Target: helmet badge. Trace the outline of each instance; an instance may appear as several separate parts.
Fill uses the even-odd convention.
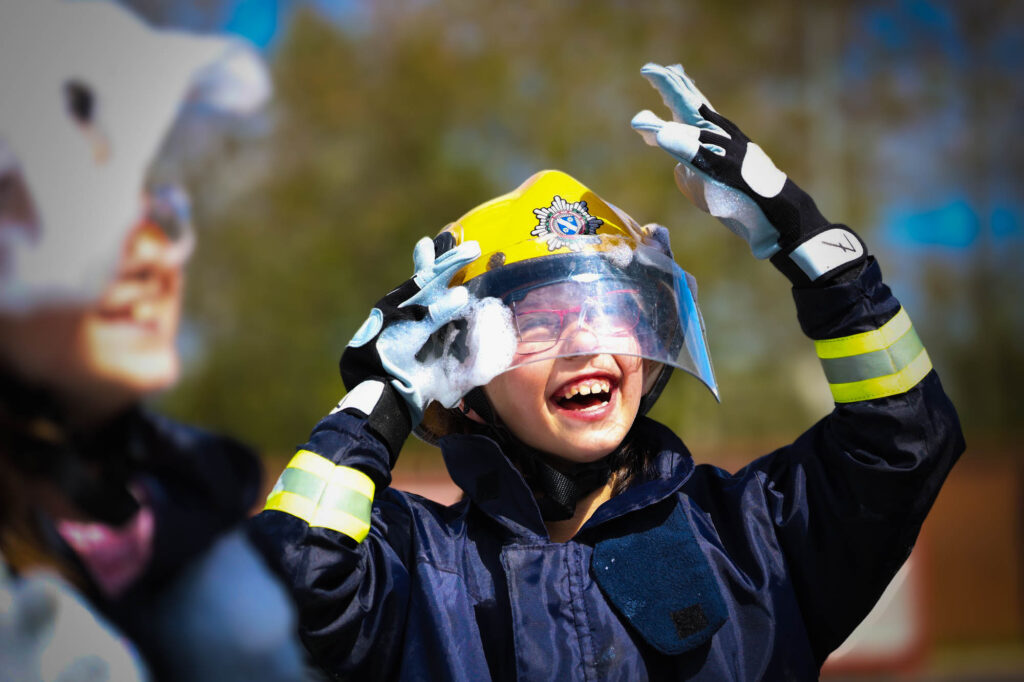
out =
[[[568,202],[556,194],[548,207],[536,208],[533,211],[539,222],[531,232],[538,241],[546,242],[550,252],[566,246],[574,251],[579,251],[584,247],[600,241],[595,235],[598,228],[603,224],[603,220],[589,215],[587,201]]]

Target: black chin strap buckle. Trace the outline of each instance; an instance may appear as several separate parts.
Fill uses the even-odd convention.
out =
[[[564,473],[545,461],[541,453],[534,451],[528,457],[532,460],[533,470],[531,478],[539,490],[538,500],[543,520],[548,521],[558,521],[572,518],[578,502],[608,481],[611,471],[607,458],[591,463],[574,465],[568,473]]]
[[[578,487],[572,479],[545,462],[538,460],[536,464],[536,482],[539,486],[541,495],[537,497],[542,516],[545,521],[558,521],[570,519],[574,515],[576,504],[580,496]]]
[[[484,391],[483,387],[475,387],[464,396],[463,401],[462,414],[467,415],[472,409],[483,420],[486,425],[496,430],[501,428],[497,414],[486,395]]]

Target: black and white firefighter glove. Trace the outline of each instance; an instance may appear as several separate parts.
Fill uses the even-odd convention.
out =
[[[369,316],[348,344],[340,359],[340,371],[348,393],[334,411],[351,409],[368,417],[370,426],[388,446],[393,458],[411,430],[419,424],[426,406],[434,400],[450,408],[473,386],[485,384],[511,362],[511,351],[497,360],[482,339],[481,330],[494,326],[495,315],[504,320],[496,326],[511,329],[510,312],[496,299],[474,299],[464,287],[449,288],[449,283],[456,272],[480,255],[478,242],[469,241],[435,256],[435,243],[425,236],[414,247],[414,275],[376,303]],[[514,350],[514,339],[497,345]]]
[[[697,207],[717,218],[733,232],[747,241],[756,258],[767,258],[796,285],[825,284],[864,261],[866,250],[860,238],[846,226],[831,224],[821,214],[812,198],[776,167],[764,151],[731,122],[716,112],[679,65],[664,67],[650,62],[640,71],[658,91],[673,114],[673,121],[665,121],[647,109],[635,115],[631,123],[649,145],[663,148],[679,162],[674,171],[678,187]]]

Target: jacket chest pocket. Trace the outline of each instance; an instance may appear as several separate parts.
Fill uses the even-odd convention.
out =
[[[606,538],[596,543],[593,553],[593,573],[605,596],[647,643],[662,653],[670,655],[682,654],[706,643],[725,622],[727,611],[716,577],[701,550],[688,518],[679,503],[665,508],[668,515],[647,517],[647,523],[630,523],[627,532]]]

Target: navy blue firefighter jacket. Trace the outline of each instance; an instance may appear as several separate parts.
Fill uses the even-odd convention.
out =
[[[908,555],[944,479],[964,447],[958,419],[905,312],[883,282],[873,260],[855,280],[822,288],[794,290],[801,327],[816,343],[837,407],[792,443],[754,461],[734,475],[710,465],[695,465],[683,443],[666,427],[642,417],[633,430],[656,454],[656,472],[603,504],[568,543],[551,543],[531,491],[495,442],[481,435],[448,436],[441,443],[445,463],[465,498],[449,507],[389,487],[388,452],[360,415],[344,410],[322,419],[286,471],[250,530],[289,584],[299,609],[301,637],[316,663],[336,678],[366,680],[816,680],[821,664],[867,614]],[[366,502],[363,527],[353,498]]]

